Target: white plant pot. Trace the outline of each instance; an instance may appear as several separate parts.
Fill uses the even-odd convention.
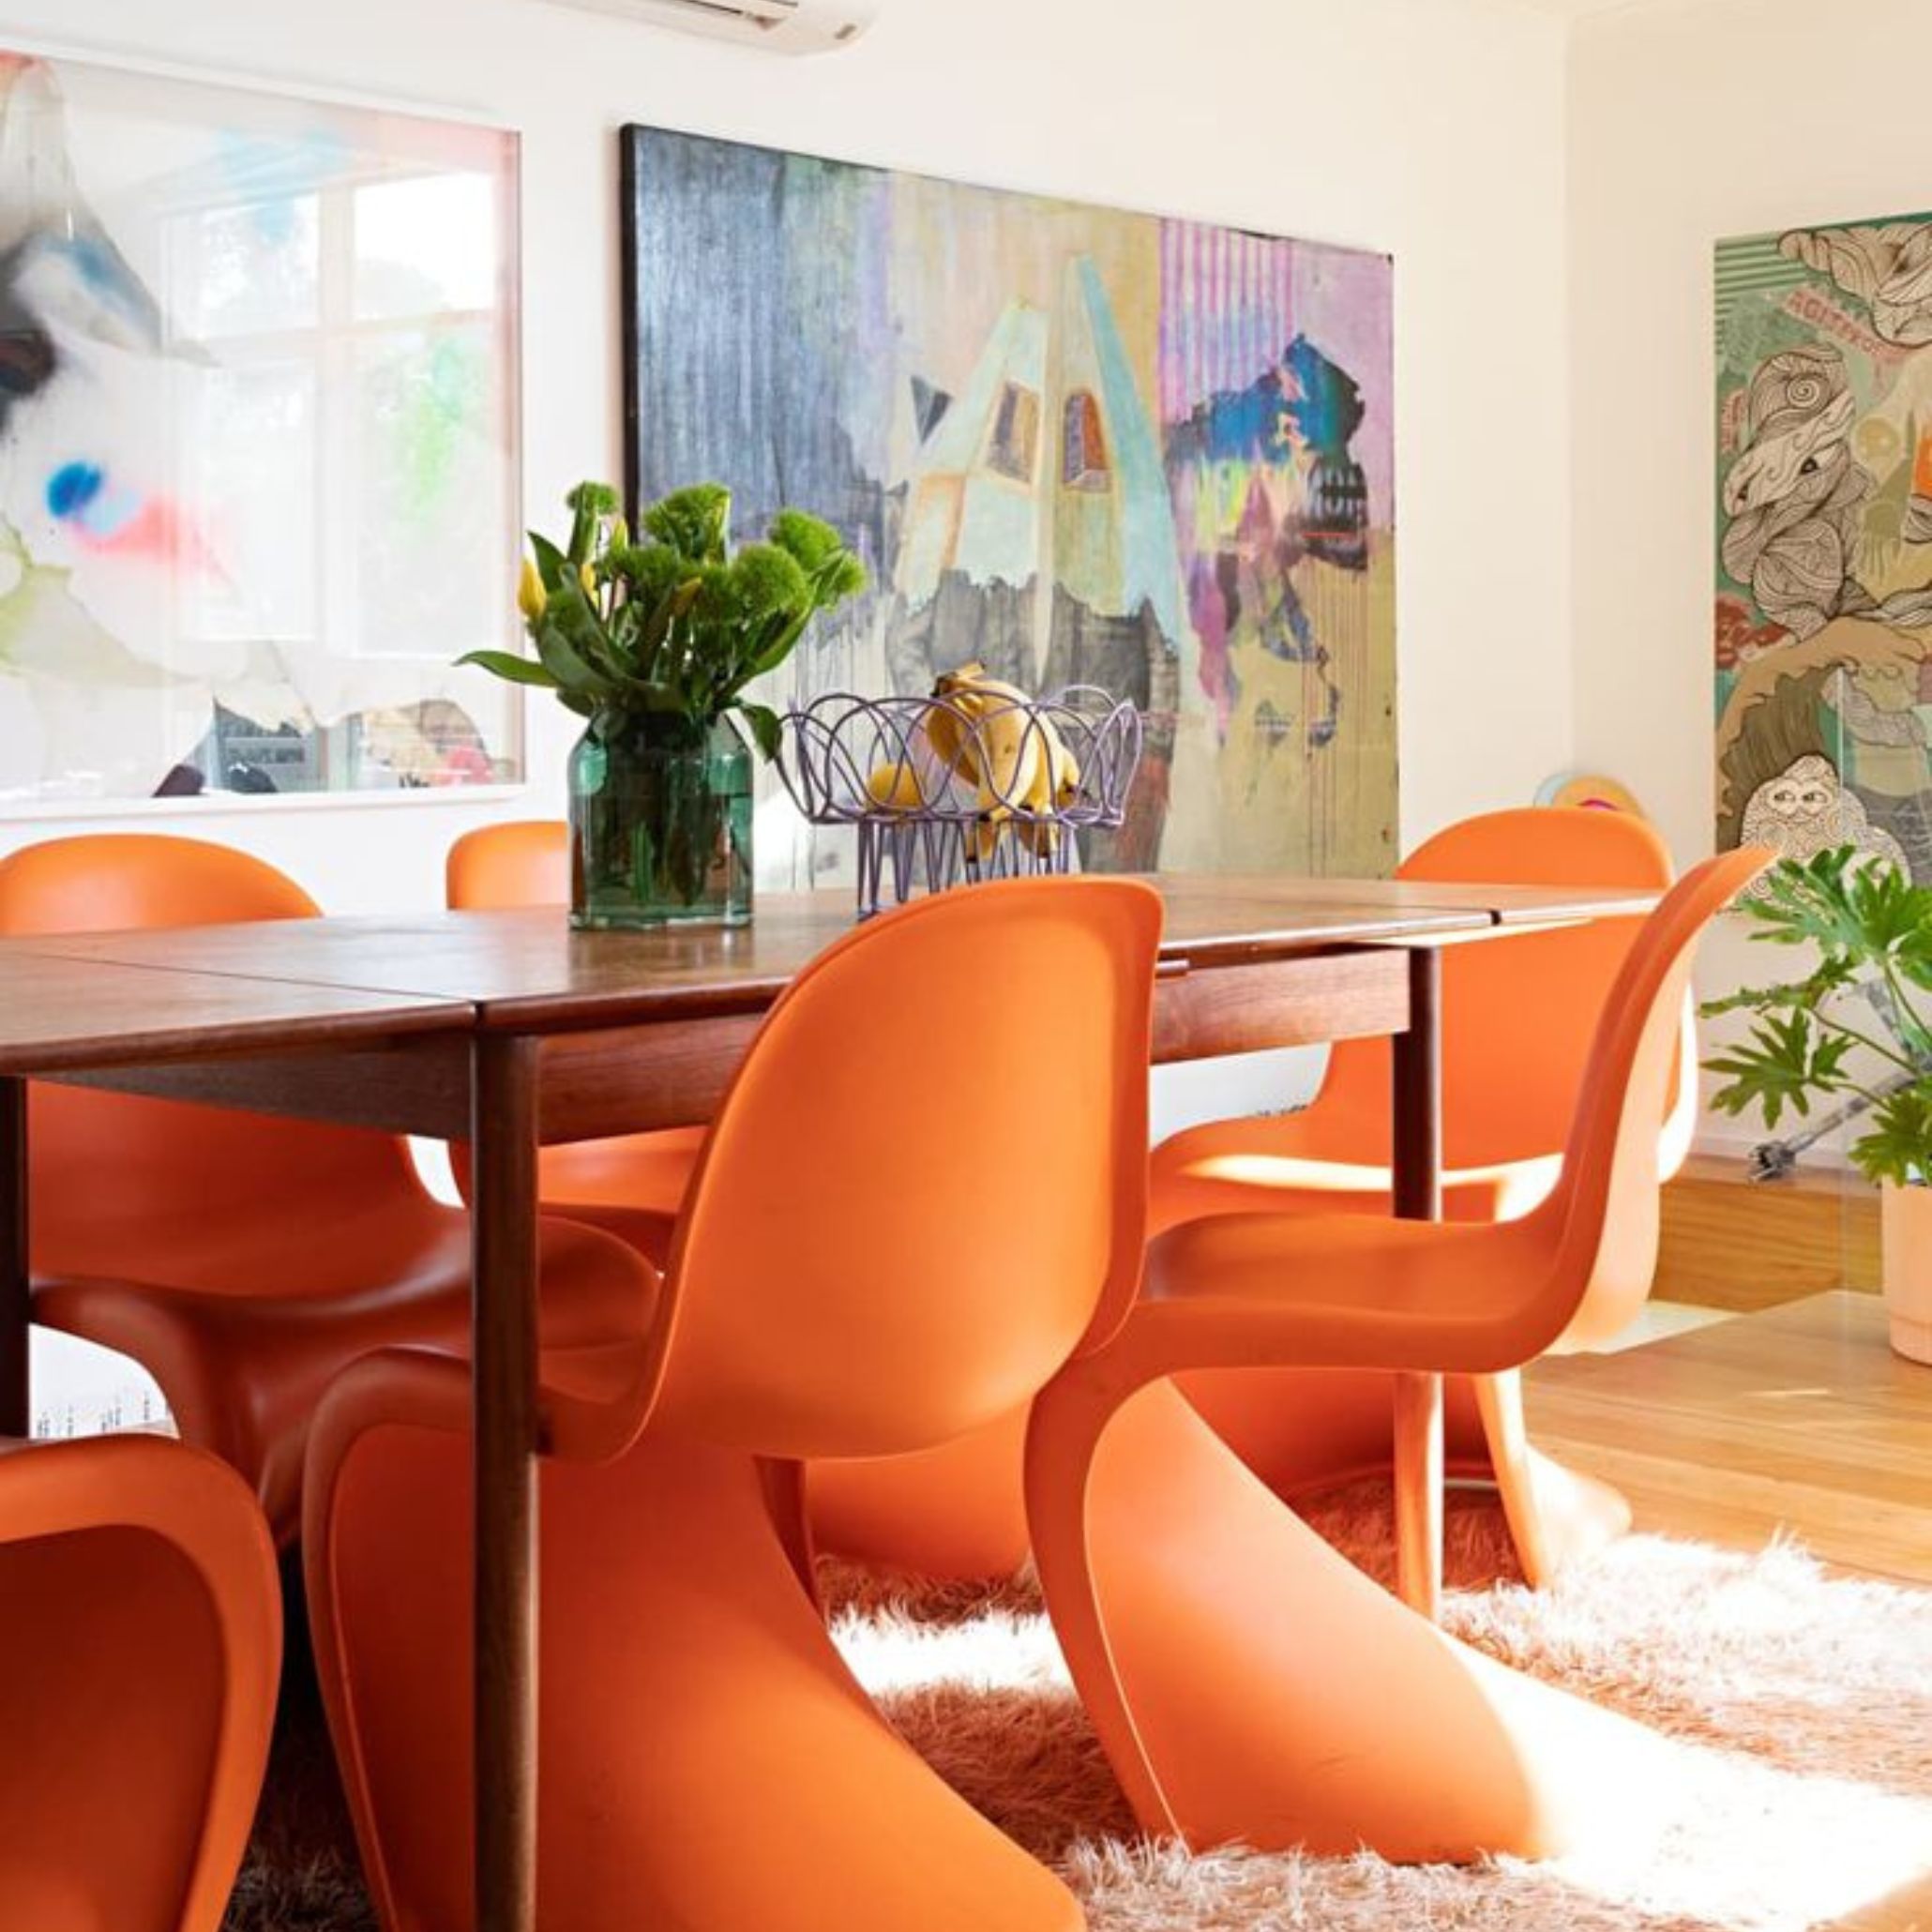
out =
[[[1891,1346],[1895,1352],[1916,1362],[1932,1364],[1932,1185],[1900,1187],[1887,1183],[1880,1187],[1881,1215],[1882,1284],[1888,1313]]]

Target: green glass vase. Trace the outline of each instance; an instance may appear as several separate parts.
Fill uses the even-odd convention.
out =
[[[681,720],[650,718],[601,739],[587,732],[572,751],[569,769],[573,927],[590,929],[635,928],[676,925],[741,925],[750,921],[752,898],[750,752],[732,726],[720,718],[701,737],[680,732]]]

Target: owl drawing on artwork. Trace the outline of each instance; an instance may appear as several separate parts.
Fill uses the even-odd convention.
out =
[[[1829,759],[1812,753],[1796,759],[1782,772],[1756,788],[1745,806],[1742,828],[1742,843],[1766,846],[1785,858],[1804,860],[1821,851],[1849,844],[1870,858],[1888,861],[1909,874],[1906,853],[1892,834],[1869,823],[1864,801],[1845,787]],[[1756,895],[1764,883],[1760,877],[1747,896]]]

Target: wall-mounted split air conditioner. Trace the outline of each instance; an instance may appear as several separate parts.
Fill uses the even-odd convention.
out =
[[[650,24],[761,46],[775,52],[796,54],[828,52],[850,44],[871,23],[879,0],[553,0],[553,4],[575,6]]]

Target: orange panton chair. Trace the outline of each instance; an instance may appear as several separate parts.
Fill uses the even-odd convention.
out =
[[[221,1923],[253,1819],[268,1751],[281,1647],[280,1606],[274,1549],[261,1513],[243,1484],[213,1458],[155,1437],[123,1436],[58,1443],[0,1442],[0,1924],[19,1932],[215,1932]]]
[[[301,1462],[309,1412],[343,1364],[371,1349],[410,1340],[460,1346],[469,1333],[469,1217],[434,1201],[420,1185],[402,1140],[381,1134],[37,1082],[30,1094],[30,1226],[35,1319],[132,1355],[158,1381],[184,1439],[219,1454],[255,1487],[279,1539],[292,1537],[298,1520]],[[0,933],[74,932],[312,916],[317,907],[294,883],[263,862],[225,846],[156,835],[99,835],[53,839],[0,858]],[[547,1319],[572,1335],[636,1329],[647,1310],[648,1275],[622,1245],[596,1231],[554,1222],[541,1235]]]
[[[1444,948],[1442,963],[1441,1074],[1445,1216],[1474,1221],[1517,1218],[1536,1205],[1551,1187],[1602,1004],[1641,923],[1634,916]],[[1188,1218],[1232,1213],[1389,1213],[1391,1051],[1385,1039],[1337,1044],[1316,1100],[1293,1115],[1216,1122],[1171,1136],[1152,1155],[1150,1226],[1155,1234]],[[1234,1371],[1184,1380],[1186,1396],[1275,1492],[1290,1500],[1390,1466],[1393,1451],[1400,1518],[1434,1517],[1441,1499],[1408,1492],[1439,1482],[1392,1433],[1393,1378],[1382,1374]],[[1645,821],[1600,809],[1536,808],[1498,811],[1454,824],[1420,846],[1398,869],[1405,881],[1665,889],[1672,877],[1668,850]],[[1447,1471],[1459,1477],[1495,1477],[1525,1576],[1539,1584],[1572,1552],[1628,1527],[1623,1498],[1537,1456],[1525,1438],[1518,1379],[1454,1379],[1447,1389]],[[1687,1152],[1696,1106],[1695,1052],[1683,1052],[1665,1119],[1663,1158],[1667,1176]],[[1404,1565],[1404,1591],[1419,1607],[1430,1590],[1431,1555],[1417,1551]]]
[[[1233,1364],[1493,1376],[1534,1359],[1587,1319],[1613,1324],[1647,1293],[1658,1226],[1658,1129],[1671,1084],[1693,947],[1712,917],[1770,857],[1754,848],[1709,861],[1684,877],[1644,926],[1612,989],[1587,1065],[1557,1187],[1525,1218],[1489,1225],[1355,1216],[1226,1215],[1185,1222],[1151,1245],[1144,1293],[1118,1331],[1059,1375],[1035,1403],[1026,1461],[1034,1558],[1070,1670],[1143,1827],[1201,1846],[1229,1841],[1339,1854],[1365,1845],[1396,1861],[1552,1856],[1592,1830],[1612,1830],[1656,1788],[1644,1731],[1478,1656],[1381,1589],[1313,1533],[1243,1465],[1173,1387],[1175,1376]]]
[[[841,1662],[774,1525],[760,1460],[915,1452],[1013,1412],[1133,1296],[1143,1251],[1147,1056],[1160,900],[1134,882],[1085,878],[1004,882],[931,897],[869,922],[823,953],[771,1010],[720,1109],[685,1200],[655,1327],[638,1345],[545,1350],[541,1368],[548,1454],[541,1472],[538,1918],[546,1932],[674,1924],[687,1932],[916,1927],[919,1932],[1058,1932],[1083,1923],[1073,1895],[956,1795],[886,1727]],[[317,1659],[363,1855],[382,1922],[416,1932],[460,1932],[470,1914],[468,1381],[460,1365],[401,1351],[359,1363],[324,1402],[309,1451],[305,1550]]]
[[[1028,1553],[1021,1472],[1026,1416],[1023,1410],[916,1456],[819,1461],[807,1472],[804,1489],[816,1548],[860,1562],[934,1577],[986,1577],[1011,1576]],[[540,1194],[546,1207],[621,1234],[661,1267],[704,1134],[702,1124],[543,1149],[539,1153]],[[455,840],[446,860],[447,903],[460,911],[566,906],[570,899],[568,827],[561,821],[523,821],[481,827]],[[461,1150],[455,1150],[459,1179],[465,1174]]]
[[[544,1148],[539,1151],[539,1197],[546,1205],[620,1231],[661,1268],[667,1259],[672,1234],[703,1138],[703,1125],[684,1127]],[[514,821],[480,827],[457,838],[445,859],[446,904],[459,912],[567,907],[571,900],[568,826],[562,821]],[[453,1150],[460,1181],[467,1190],[467,1149]]]

